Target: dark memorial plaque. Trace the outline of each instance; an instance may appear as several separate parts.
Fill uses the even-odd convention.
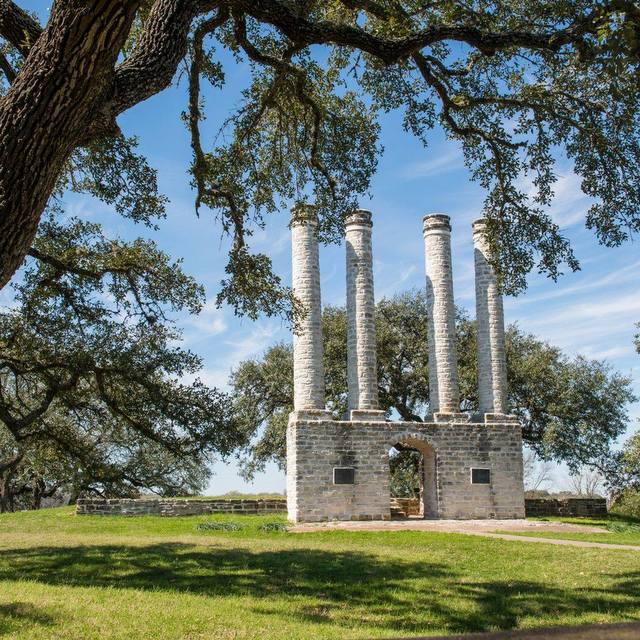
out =
[[[471,468],[471,480],[472,484],[490,484],[491,478],[491,474],[490,469],[482,468]]]
[[[352,467],[334,467],[334,484],[355,484],[355,469]]]

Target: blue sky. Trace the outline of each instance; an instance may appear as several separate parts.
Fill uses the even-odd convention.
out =
[[[130,238],[140,235],[150,236],[169,254],[183,257],[185,270],[205,284],[209,302],[200,317],[183,322],[186,345],[205,359],[204,380],[213,385],[225,385],[230,369],[248,357],[259,356],[272,342],[290,339],[289,329],[277,319],[241,320],[228,309],[216,309],[213,302],[225,270],[227,241],[222,238],[213,214],[205,209],[197,219],[187,173],[190,157],[187,132],[179,117],[186,105],[185,81],[125,113],[119,121],[124,134],[139,136],[141,150],[157,170],[161,189],[170,199],[166,217],[157,233],[123,220],[102,203],[85,198],[69,197],[67,213],[100,221],[111,234]],[[427,213],[439,212],[451,215],[455,303],[474,311],[471,223],[482,211],[483,191],[470,180],[459,148],[434,130],[427,150],[402,129],[400,114],[390,114],[382,121],[382,141],[385,151],[372,184],[370,197],[363,198],[360,205],[374,212],[373,240],[376,299],[424,284],[424,255],[420,220]],[[550,211],[570,239],[583,270],[563,276],[557,284],[533,274],[526,294],[505,300],[505,319],[571,353],[606,360],[634,380],[636,394],[640,396],[640,357],[633,348],[634,322],[640,321],[640,253],[636,242],[616,249],[601,248],[583,224],[588,202],[580,193],[579,182],[568,164],[559,164],[555,203]],[[290,283],[290,249],[287,210],[269,219],[266,229],[257,231],[251,241],[252,248],[269,254],[284,281]],[[226,63],[227,84],[223,92],[205,87],[207,122],[203,143],[209,141],[229,109],[236,105],[247,74],[244,67]],[[235,465],[217,464],[208,492],[217,494],[232,490],[284,491],[284,475],[271,467],[250,486],[239,479]],[[344,245],[321,248],[321,276],[323,303],[342,304],[345,296]],[[46,22],[47,3],[31,2],[22,5],[36,11]],[[630,430],[638,428],[639,403],[631,407]],[[557,485],[563,485],[562,471],[557,472]]]

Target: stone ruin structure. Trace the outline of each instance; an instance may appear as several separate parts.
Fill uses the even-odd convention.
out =
[[[348,337],[348,416],[336,421],[325,406],[319,259],[316,216],[312,207],[294,209],[291,224],[292,238],[293,290],[308,312],[294,333],[294,410],[290,416],[287,433],[287,502],[289,519],[295,522],[338,520],[388,520],[391,516],[389,452],[392,447],[416,449],[422,454],[424,475],[420,514],[427,518],[524,518],[523,468],[521,428],[516,418],[507,414],[506,364],[502,298],[488,256],[483,220],[473,223],[475,262],[479,412],[475,415],[460,412],[455,337],[455,325],[449,216],[436,214],[423,217],[427,283],[430,413],[424,422],[386,421],[378,403],[371,234],[372,218],[370,211],[356,210],[346,219],[346,274]]]

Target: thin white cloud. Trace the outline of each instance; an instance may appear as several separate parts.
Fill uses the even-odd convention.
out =
[[[231,366],[235,366],[242,360],[258,355],[267,349],[274,341],[277,335],[282,329],[282,327],[273,323],[256,323],[251,331],[247,334],[235,339],[230,339],[223,341],[226,346],[231,347],[231,351],[225,359]]]
[[[635,332],[635,323],[640,317],[640,294],[636,292],[632,294],[623,293],[593,302],[581,300],[557,310],[541,306],[519,319],[519,325],[526,331],[530,331],[551,343],[575,353],[589,353],[594,357],[599,352],[618,349],[627,353],[626,347],[632,345]],[[612,358],[621,356],[611,351],[606,357]]]
[[[185,322],[190,337],[197,340],[218,335],[226,331],[228,326],[225,317],[224,311],[217,307],[214,299],[210,299],[205,304],[200,314],[196,316],[189,316]]]
[[[190,382],[199,377],[205,384],[228,391],[228,381],[231,371],[243,361],[249,358],[258,356],[274,343],[281,328],[275,323],[256,323],[248,333],[243,333],[235,338],[217,341],[218,351],[222,353],[215,358],[215,364],[207,365],[195,375],[185,377],[184,382]]]
[[[552,219],[562,230],[583,222],[591,201],[581,190],[581,178],[572,171],[568,169],[556,178],[558,179],[553,186],[554,195],[548,212]],[[527,176],[519,185],[528,197],[533,199],[537,193],[537,189],[533,182],[533,176]]]
[[[273,229],[259,229],[252,237],[252,242],[253,248],[266,253],[272,258],[282,254],[290,249],[291,243],[291,234],[290,229],[286,228],[278,232]]]
[[[564,298],[576,293],[583,293],[612,285],[618,286],[625,283],[638,281],[638,273],[640,269],[640,260],[639,260],[614,271],[604,276],[595,279],[590,276],[584,278],[574,285],[567,287],[557,287],[552,290],[536,295],[526,295],[515,299],[511,299],[509,304],[513,307],[550,300],[558,298]]]
[[[432,159],[422,162],[413,163],[401,169],[401,177],[407,180],[412,180],[420,178],[431,177],[459,170],[460,168],[464,167],[464,158],[461,150],[451,147],[446,149],[443,153],[436,155]]]
[[[593,359],[610,359],[628,357],[633,357],[636,353],[632,344],[625,346],[623,345],[601,349],[586,347],[582,349],[581,355]]]

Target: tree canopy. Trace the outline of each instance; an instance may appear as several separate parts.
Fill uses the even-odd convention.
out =
[[[570,358],[560,350],[510,325],[506,334],[510,410],[522,421],[524,442],[542,459],[566,463],[572,472],[586,465],[608,473],[613,454],[611,447],[629,426],[627,403],[634,401],[630,380],[603,362],[578,357]],[[389,416],[409,421],[421,421],[429,411],[429,397],[426,300],[422,293],[408,292],[379,302],[376,306],[376,339],[380,406]],[[268,349],[261,358],[243,362],[232,373],[230,382],[233,392],[235,429],[244,433],[248,443],[240,454],[244,473],[249,476],[262,469],[267,461],[276,461],[282,468],[285,458],[285,438],[288,416],[293,407],[293,361],[291,344],[279,343]],[[323,338],[325,350],[326,397],[328,406],[340,419],[347,409],[346,348],[346,315],[343,308],[326,307],[323,313]],[[459,310],[456,324],[461,410],[477,411],[476,324]],[[398,460],[398,468],[402,470],[403,461]]]
[[[139,239],[129,243],[106,237],[99,225],[72,219],[63,224],[53,215],[42,223],[19,282],[14,283],[15,303],[0,312],[0,498],[4,509],[10,500],[32,500],[60,487],[75,495],[82,491],[111,495],[132,495],[143,489],[165,494],[192,493],[202,489],[209,473],[207,466],[213,455],[228,455],[239,439],[227,417],[228,396],[203,384],[197,377],[202,365],[200,358],[179,346],[181,335],[175,323],[178,313],[199,313],[204,300],[204,289],[151,241]]]
[[[126,188],[114,170],[124,151],[117,116],[174,83],[178,69],[186,70],[185,120],[190,133],[193,156],[191,179],[196,192],[196,206],[215,210],[223,231],[233,237],[226,277],[218,298],[245,314],[290,313],[290,293],[273,271],[269,255],[251,253],[248,237],[266,216],[294,200],[312,200],[319,210],[321,237],[328,242],[341,235],[344,216],[367,190],[380,153],[379,115],[401,109],[405,128],[426,145],[435,126],[460,144],[472,176],[486,191],[485,209],[497,267],[506,291],[517,292],[525,286],[525,275],[534,268],[555,278],[563,269],[579,267],[569,243],[548,213],[560,153],[570,158],[585,194],[593,199],[586,224],[608,247],[622,243],[640,229],[640,169],[638,103],[640,10],[633,0],[491,0],[418,2],[413,0],[55,0],[45,26],[10,0],[0,3],[0,78],[0,286],[10,279],[30,249],[46,203],[57,188],[91,189],[130,215],[145,219],[145,209],[159,206],[156,195],[121,197]],[[226,87],[221,51],[250,64],[242,100],[219,126],[221,134],[212,145],[199,132],[208,101]],[[72,179],[77,158],[102,177],[102,185]]]

